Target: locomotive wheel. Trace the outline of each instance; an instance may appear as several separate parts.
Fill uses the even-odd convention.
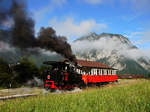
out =
[[[101,83],[96,83],[96,86],[100,87],[101,85]]]
[[[67,85],[67,90],[71,91],[72,90],[72,86],[71,85]]]
[[[49,88],[45,88],[47,92],[48,90],[49,92]]]

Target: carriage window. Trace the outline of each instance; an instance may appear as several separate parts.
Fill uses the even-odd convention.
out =
[[[94,74],[92,75],[96,75],[96,70],[94,68]]]
[[[99,69],[97,69],[97,75],[99,75]]]
[[[103,70],[103,75],[106,75],[105,70]]]
[[[93,75],[95,75],[95,69],[93,69],[93,73],[94,71]]]
[[[97,69],[95,69],[95,75],[97,75]]]
[[[114,74],[116,74],[116,70],[114,70]]]
[[[101,69],[99,69],[99,73],[101,76]]]
[[[106,71],[104,69],[103,71],[103,75],[106,75]]]
[[[107,75],[107,70],[104,70],[104,75]]]
[[[95,75],[95,69],[93,69],[93,74],[91,75]]]
[[[92,71],[91,75],[94,75],[94,69],[92,69],[92,70],[91,73]]]
[[[99,75],[101,75],[101,69],[99,69]]]

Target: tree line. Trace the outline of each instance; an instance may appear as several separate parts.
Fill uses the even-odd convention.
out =
[[[31,80],[35,77],[39,78],[37,79],[42,79],[43,75],[43,71],[49,68],[50,67],[46,66],[43,65],[39,67],[30,59],[26,57],[23,57],[19,62],[15,64],[11,64],[9,63],[5,60],[1,58],[0,59],[0,87],[5,88],[9,87],[11,83],[11,87],[19,87],[27,83],[27,81]]]

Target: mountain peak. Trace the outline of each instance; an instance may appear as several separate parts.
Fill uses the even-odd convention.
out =
[[[125,37],[124,36],[120,34],[108,33],[103,32],[103,33],[100,34],[100,36],[106,37],[110,36],[108,37],[118,37],[127,38]]]
[[[81,41],[85,40],[92,41],[98,40],[102,38],[109,38],[114,40],[118,40],[123,43],[126,43],[131,45],[131,42],[128,40],[129,39],[124,36],[120,34],[106,33],[104,32],[100,34],[94,33],[96,32],[92,32],[87,35],[83,36],[82,37],[77,39],[75,42],[77,41]]]

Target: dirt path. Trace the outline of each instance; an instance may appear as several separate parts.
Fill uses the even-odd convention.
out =
[[[16,95],[20,94],[18,95],[29,94],[38,94],[44,91],[44,89],[43,88],[39,88],[35,87],[34,88],[22,87],[23,88],[18,88],[8,89],[4,89],[0,90],[0,97],[9,96]]]

